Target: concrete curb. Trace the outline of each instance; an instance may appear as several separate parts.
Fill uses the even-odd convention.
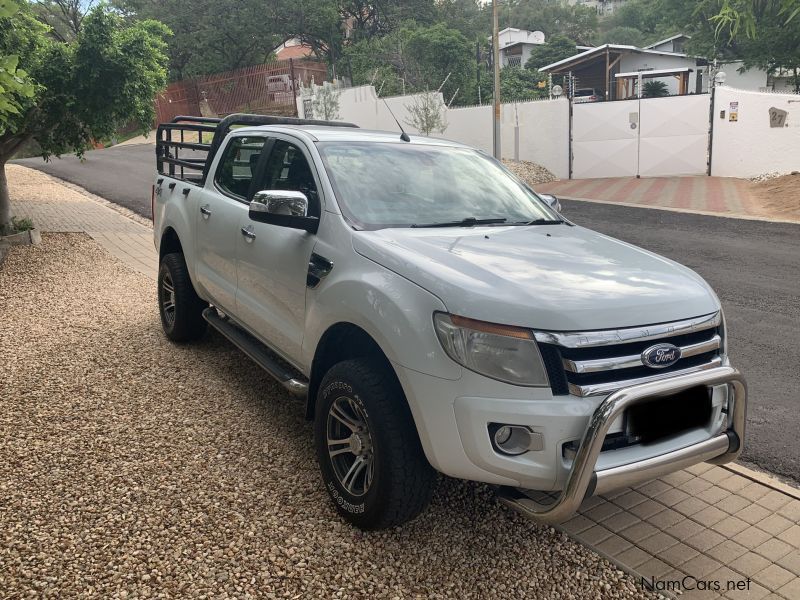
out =
[[[774,476],[765,472],[757,471],[736,463],[723,464],[719,466],[728,471],[746,478],[778,492],[782,493],[796,500],[800,500],[800,489],[794,487],[785,483]]]
[[[710,211],[706,211],[669,207],[645,205],[633,203],[600,200],[585,198],[562,196],[558,195],[559,200],[585,202],[612,205],[613,206],[620,206],[664,211],[732,219],[747,220],[797,225],[800,225],[800,220],[778,219],[749,215],[735,215]]]

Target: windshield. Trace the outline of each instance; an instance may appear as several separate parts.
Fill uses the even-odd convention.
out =
[[[342,211],[358,227],[365,229],[463,224],[464,226],[492,223],[522,224],[534,221],[560,221],[559,215],[546,206],[533,192],[492,159],[472,149],[399,143],[357,142],[322,142],[318,146]]]

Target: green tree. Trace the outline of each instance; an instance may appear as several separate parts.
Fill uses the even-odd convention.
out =
[[[713,2],[707,1],[720,11],[711,19],[716,25],[716,34],[721,44],[726,44],[730,55],[743,59],[745,68],[756,67],[763,69],[770,73],[785,71],[793,74],[795,92],[800,92],[800,25],[798,17],[800,13],[800,0],[717,0]]]
[[[93,0],[35,0],[32,5],[35,14],[41,21],[50,26],[50,35],[61,41],[69,41],[75,39],[79,32],[83,21],[88,12],[97,2]]]
[[[344,56],[352,71],[354,85],[374,84],[385,95],[416,92],[440,89],[448,104],[455,94],[456,103],[472,102],[475,94],[475,49],[473,44],[458,31],[439,23],[430,27],[417,27],[412,23],[386,36],[362,40],[344,49]]]
[[[628,26],[615,26],[608,30],[597,34],[595,41],[596,45],[608,44],[629,45],[639,47],[645,46],[648,40],[643,32],[636,28]]]
[[[594,9],[579,5],[571,6],[559,0],[507,0],[500,13],[501,27],[514,27],[531,30],[541,30],[549,37],[560,35],[576,41],[582,45],[589,45],[597,30],[598,24],[597,14]]]
[[[756,38],[759,27],[758,22],[767,13],[776,14],[788,27],[800,14],[800,0],[781,0],[774,2],[767,0],[722,0],[719,4],[719,11],[713,19],[717,26],[717,32],[726,32],[730,40],[734,39],[741,33],[750,38]]]
[[[230,70],[263,62],[271,54],[272,50],[286,39],[282,30],[287,20],[284,8],[290,8],[284,1],[242,0],[223,2],[216,0],[114,0],[114,6],[132,21],[147,20],[157,20],[168,26],[173,33],[168,46],[170,78],[176,80]],[[310,5],[308,13],[316,18],[316,8],[323,3],[297,0],[300,6]]]
[[[9,52],[17,48],[16,44],[17,40],[13,39],[11,44],[4,44],[4,48],[0,48],[0,135],[4,134],[12,117],[19,115],[22,108],[22,103],[33,96],[35,88],[23,69],[18,68],[19,60],[19,54]],[[10,22],[11,17],[19,12],[19,5],[13,0],[0,0],[0,22]]]
[[[504,67],[500,73],[500,97],[502,102],[509,102],[529,100],[533,99],[546,97],[548,93],[546,85],[540,87],[540,83],[546,82],[547,78],[545,74],[540,74],[536,71],[521,67]]]
[[[8,228],[10,221],[10,202],[4,166],[20,146],[31,139],[38,144],[43,157],[74,151],[81,154],[93,140],[111,136],[122,125],[135,121],[143,131],[149,130],[154,119],[153,97],[166,83],[165,37],[170,33],[162,24],[147,20],[125,27],[121,18],[104,7],[94,8],[83,21],[81,29],[74,42],[58,42],[48,35],[48,28],[35,19],[27,3],[15,14],[0,19],[0,58],[9,55],[12,48],[19,57],[18,63],[27,73],[34,88],[33,94],[11,92],[10,98],[17,110],[0,116],[0,228]]]
[[[527,69],[536,70],[544,66],[554,63],[572,56],[578,52],[575,42],[568,38],[563,36],[553,36],[547,43],[536,46],[531,50],[531,54],[525,65]]]

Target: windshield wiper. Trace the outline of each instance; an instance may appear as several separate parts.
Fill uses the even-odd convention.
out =
[[[507,222],[507,218],[496,218],[478,219],[474,217],[468,217],[458,221],[418,224],[413,224],[409,227],[416,228],[449,227],[468,227],[476,225],[498,224]]]
[[[556,225],[565,223],[565,221],[559,219],[555,220],[540,218],[541,219],[536,219],[532,221],[524,222],[518,222],[513,224],[528,225]]]

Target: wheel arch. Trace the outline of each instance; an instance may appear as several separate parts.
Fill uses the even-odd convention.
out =
[[[159,245],[159,262],[166,254],[175,253],[179,253],[184,254],[183,248],[179,237],[176,231],[173,227],[169,226],[162,233]]]
[[[314,416],[316,398],[320,383],[327,372],[332,366],[340,362],[356,358],[366,357],[379,360],[386,365],[396,380],[401,389],[400,383],[392,365],[386,354],[375,339],[366,331],[357,325],[349,322],[339,322],[330,326],[322,335],[317,345],[311,367],[310,379],[306,404],[306,418],[312,420]]]

